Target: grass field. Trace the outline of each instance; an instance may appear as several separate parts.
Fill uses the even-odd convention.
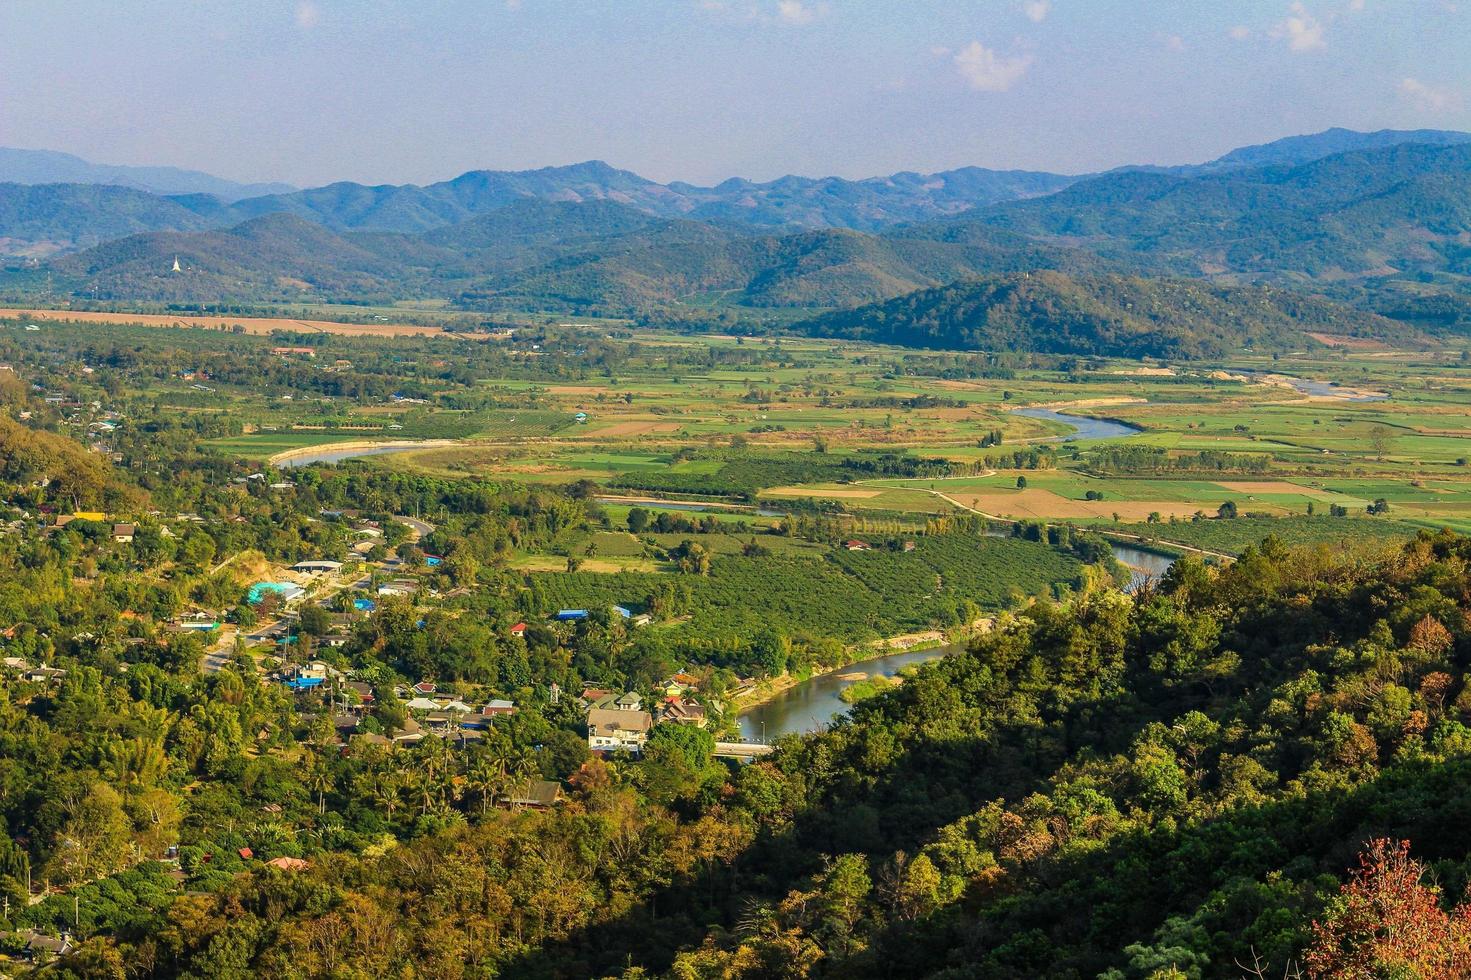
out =
[[[378,426],[383,438],[455,440],[450,444],[375,458],[370,464],[450,477],[478,476],[539,486],[591,480],[607,493],[710,501],[918,523],[933,515],[968,509],[1009,519],[1069,521],[1104,526],[1145,525],[1162,534],[1231,503],[1242,516],[1285,523],[1339,509],[1356,518],[1381,500],[1399,528],[1471,527],[1471,369],[1453,351],[1407,352],[1344,348],[1312,357],[1238,358],[1215,364],[1171,364],[1099,360],[1066,368],[1024,367],[993,377],[970,371],[962,356],[797,338],[759,339],[641,332],[615,368],[562,370],[540,378],[511,370],[424,398],[421,404],[287,404],[250,392],[192,393],[181,383],[168,395],[186,411],[212,411],[222,401],[264,431],[213,442],[223,451],[256,459],[286,449],[368,438],[362,429]],[[1069,425],[1014,413],[1027,405],[1104,417],[1137,426],[1137,436],[1073,442]],[[1388,395],[1383,401],[1304,396],[1280,378],[1305,378]],[[731,356],[702,363],[670,354],[701,351]],[[1274,374],[1272,384],[1249,380],[1245,371]],[[1187,534],[1219,533],[1231,540],[1248,529]]]

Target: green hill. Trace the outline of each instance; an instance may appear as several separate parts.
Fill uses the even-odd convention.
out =
[[[1026,351],[1180,358],[1218,355],[1250,346],[1267,349],[1309,345],[1305,330],[1411,339],[1411,331],[1391,321],[1340,304],[1281,289],[1218,286],[1183,280],[1151,280],[1120,276],[1073,276],[1047,271],[1013,274],[922,290],[878,304],[826,314],[798,323],[795,329],[817,335],[931,348]]]

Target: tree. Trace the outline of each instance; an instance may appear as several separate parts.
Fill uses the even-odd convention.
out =
[[[630,508],[627,518],[628,531],[636,535],[644,534],[650,524],[651,516],[650,511],[641,507]]]
[[[1383,460],[1394,448],[1394,432],[1386,425],[1376,425],[1370,429],[1369,436],[1370,446],[1377,458]]]
[[[1023,490],[1027,488],[1027,478],[1023,475],[1019,475],[1016,479],[1016,488],[1019,490]]]
[[[1238,515],[1238,508],[1234,501],[1227,500],[1217,510],[1217,518],[1228,519],[1235,519]]]
[[[315,637],[325,636],[330,630],[332,625],[330,614],[323,608],[315,603],[307,603],[302,608],[299,615],[299,632]]]
[[[1378,839],[1369,842],[1350,880],[1325,910],[1322,920],[1312,923],[1312,942],[1305,955],[1309,976],[1329,978],[1419,977],[1428,980],[1449,980],[1471,976],[1471,906],[1462,904],[1448,914],[1439,907],[1438,889],[1423,884],[1424,867],[1409,856],[1410,842]]]
[[[79,884],[112,873],[120,867],[128,852],[131,824],[123,808],[121,796],[107,784],[98,782],[92,785],[82,797],[73,801],[67,808],[67,817],[62,829],[57,835],[56,848],[47,864],[47,875],[52,881]]]

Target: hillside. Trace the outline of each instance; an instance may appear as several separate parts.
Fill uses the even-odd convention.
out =
[[[659,218],[607,200],[577,203],[523,199],[495,211],[420,235],[333,231],[293,214],[268,214],[224,230],[190,233],[148,233],[108,242],[51,263],[61,286],[92,297],[179,302],[349,296],[434,295],[472,309],[529,308],[624,315],[684,303],[718,292],[727,303],[755,307],[832,307],[873,302],[991,270],[1088,267],[1097,263],[1084,253],[1040,245],[1005,231],[992,230],[959,243],[879,237],[846,230],[825,230],[786,235],[757,235],[707,222]],[[171,272],[175,255],[183,269]]]
[[[168,302],[210,302],[229,297],[251,299],[297,298],[303,295],[368,297],[404,293],[432,266],[451,256],[416,239],[404,236],[359,235],[349,239],[292,215],[276,214],[252,220],[231,229],[190,234],[158,232],[128,237],[59,259],[51,265],[61,279],[98,298],[122,300],[141,297]],[[182,271],[171,271],[176,257]]]
[[[1080,246],[1146,273],[1324,282],[1425,274],[1467,275],[1462,237],[1471,233],[1467,202],[1471,181],[1471,145],[1404,145],[1332,155],[1305,164],[1258,167],[1196,177],[1136,171],[1111,174],[1081,182],[1047,198],[995,206],[965,221],[910,230],[909,234],[953,241],[968,224],[1004,229],[1041,241]]]
[[[1390,321],[1335,303],[1279,289],[1213,286],[1196,282],[1113,276],[1075,277],[1053,271],[1014,274],[926,289],[875,305],[825,314],[799,323],[794,328],[814,335],[945,349],[1026,351],[1177,358],[1221,355],[1246,347],[1279,349],[1310,344],[1305,331],[1409,338],[1410,331]]]
[[[33,186],[14,183],[0,183],[0,253],[42,255],[77,249],[140,232],[161,230],[186,231],[208,228],[211,222],[174,201],[135,189],[108,185],[64,184]]]

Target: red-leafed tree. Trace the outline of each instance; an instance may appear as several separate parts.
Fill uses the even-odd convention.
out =
[[[1305,956],[1309,976],[1354,980],[1404,975],[1433,980],[1471,977],[1471,905],[1462,904],[1448,913],[1439,906],[1439,890],[1423,883],[1425,868],[1409,856],[1410,841],[1371,840],[1350,880],[1325,911],[1323,920],[1313,924],[1313,941]]]

